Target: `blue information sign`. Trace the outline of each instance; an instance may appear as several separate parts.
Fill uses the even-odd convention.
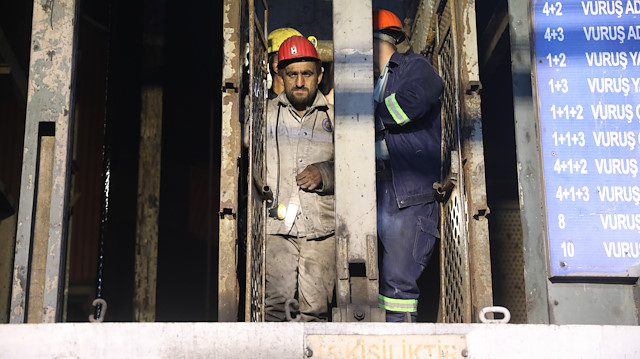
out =
[[[533,10],[536,81],[547,220],[549,257],[552,276],[593,276],[622,277],[637,276],[640,268],[640,0],[581,0],[539,1],[533,0]]]

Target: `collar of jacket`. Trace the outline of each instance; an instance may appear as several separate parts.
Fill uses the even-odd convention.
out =
[[[403,65],[406,61],[406,57],[398,52],[394,52],[394,53],[389,60],[389,70],[393,72],[393,69]]]
[[[318,90],[315,97],[314,101],[311,106],[307,110],[307,112],[312,109],[316,108],[319,110],[324,110],[328,109],[329,105],[326,99],[322,93]],[[292,106],[286,95],[284,91],[276,98],[278,104],[285,107]]]

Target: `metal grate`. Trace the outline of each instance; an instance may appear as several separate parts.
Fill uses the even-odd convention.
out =
[[[442,288],[441,309],[441,321],[449,323],[459,323],[464,322],[464,309],[467,304],[465,303],[464,286],[465,278],[460,274],[465,272],[465,267],[466,257],[464,248],[461,244],[460,215],[461,211],[459,197],[455,192],[444,206],[442,226],[441,255]]]
[[[463,197],[463,183],[458,182],[447,199],[442,205],[441,232],[441,296],[439,314],[439,321],[451,323],[470,322],[470,295],[467,241],[464,214]],[[438,8],[443,10],[438,19],[438,23],[436,57],[437,67],[444,83],[444,92],[442,98],[442,118],[443,174],[462,181],[464,177],[460,174],[451,172],[460,167],[459,107],[458,68],[454,30],[452,19],[452,1],[442,0]],[[452,166],[456,161],[458,165]]]
[[[248,221],[249,229],[247,241],[247,299],[247,305],[246,320],[254,322],[264,321],[264,294],[265,262],[264,253],[265,243],[266,209],[262,191],[266,171],[264,166],[265,160],[264,146],[265,130],[266,84],[265,76],[267,63],[266,42],[262,26],[256,16],[254,1],[249,0],[250,49],[249,53],[250,59],[249,67],[250,83],[248,96],[249,104],[249,123],[250,139],[249,143],[250,163],[248,178],[249,187],[248,198]]]
[[[522,233],[519,204],[517,200],[512,202],[502,202],[492,205],[492,212],[490,218],[490,229],[492,261],[495,304],[508,308],[511,314],[511,323],[527,323],[526,304],[524,281],[524,267]]]

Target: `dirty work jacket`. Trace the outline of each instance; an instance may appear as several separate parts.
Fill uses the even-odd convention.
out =
[[[441,103],[439,98],[443,90],[442,80],[424,56],[415,54],[405,55],[394,53],[389,61],[389,72],[382,102],[378,103],[375,110],[376,134],[384,134],[389,152],[393,184],[396,192],[398,208],[402,208],[418,204],[427,203],[434,200],[433,183],[440,180],[441,157]]]
[[[267,167],[267,184],[280,204],[287,206],[294,201],[294,196],[298,196],[300,207],[295,227],[302,229],[304,233],[291,233],[291,228],[287,228],[285,221],[269,217],[267,223],[267,234],[304,235],[309,239],[319,238],[334,233],[334,161],[333,126],[333,107],[328,104],[324,96],[318,91],[313,104],[301,118],[290,103],[284,92],[274,99],[268,101],[267,110],[267,145],[266,149]],[[299,189],[296,183],[296,175],[312,164],[316,166],[322,175],[322,187],[309,192]],[[279,182],[278,179],[278,161],[280,167]],[[278,134],[276,144],[276,130]]]

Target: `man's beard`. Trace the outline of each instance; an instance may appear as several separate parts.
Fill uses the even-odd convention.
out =
[[[307,88],[307,96],[303,97],[298,97],[294,95],[294,90],[290,91],[286,91],[287,98],[294,108],[299,109],[304,109],[312,105],[314,100],[316,96],[317,90],[312,92]]]

